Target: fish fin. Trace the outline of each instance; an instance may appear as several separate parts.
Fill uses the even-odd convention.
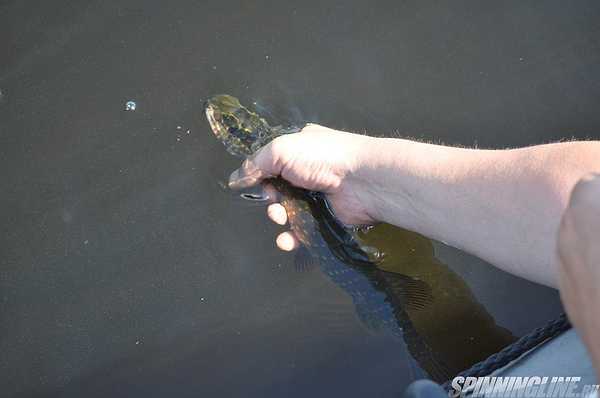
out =
[[[409,321],[403,325],[403,336],[407,346],[408,351],[418,364],[420,368],[424,370],[431,379],[439,383],[443,383],[452,377],[456,372],[451,371],[449,366],[445,362],[439,353],[434,352],[424,339],[422,335],[416,330],[413,324]]]
[[[378,279],[383,283],[385,290],[389,292],[388,296],[393,300],[399,300],[398,304],[409,311],[414,310],[420,311],[426,308],[433,303],[433,296],[431,287],[425,281],[401,274],[392,273],[380,270]]]
[[[391,303],[398,321],[398,326],[402,329],[403,337],[407,345],[408,350],[419,365],[434,381],[441,383],[449,379],[453,373],[438,352],[433,351],[427,342],[416,329],[410,318],[410,313],[423,310],[433,303],[433,296],[431,287],[424,281],[405,275],[383,271],[379,270],[377,277],[378,284],[385,290],[387,298]]]
[[[294,266],[297,272],[308,272],[315,268],[319,263],[319,259],[312,255],[307,248],[302,246],[296,250],[294,257]]]

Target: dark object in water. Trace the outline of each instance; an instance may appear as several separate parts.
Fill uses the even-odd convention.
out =
[[[298,262],[299,268],[306,269],[315,263],[337,285],[351,297],[357,313],[363,324],[372,329],[385,329],[406,342],[407,350],[432,379],[442,382],[465,367],[464,360],[469,356],[457,355],[449,345],[446,337],[466,335],[470,344],[473,330],[462,333],[448,330],[440,338],[439,327],[421,319],[424,314],[452,309],[452,299],[436,300],[430,283],[420,275],[410,275],[379,267],[385,258],[380,251],[366,243],[360,230],[344,226],[334,215],[324,194],[295,187],[278,177],[264,182],[273,186],[281,195],[280,202],[287,212],[290,228],[307,251]],[[232,155],[244,158],[251,155],[278,136],[298,132],[301,128],[291,127],[271,126],[261,117],[240,104],[236,98],[228,95],[218,95],[206,101],[205,108],[207,118],[215,135]],[[474,328],[484,334],[491,333],[489,342],[480,355],[486,355],[489,349],[496,350],[513,340],[509,332],[496,326],[491,318],[474,299],[465,284],[445,269],[425,267],[426,275],[439,291],[440,285],[432,275],[440,275],[448,282],[446,286],[459,293],[455,296],[461,298],[460,308],[466,309],[478,325]],[[419,324],[425,324],[427,329],[416,328],[413,319]],[[261,200],[260,195],[248,199]],[[472,348],[483,347],[480,343]]]
[[[215,135],[225,146],[228,152],[235,156],[244,157],[251,155],[278,136],[298,132],[301,128],[291,127],[271,126],[262,118],[242,105],[237,98],[227,95],[217,95],[206,101],[205,108],[206,116]],[[383,254],[373,248],[363,244],[357,234],[355,229],[343,226],[334,215],[324,193],[294,188],[294,195],[300,200],[286,206],[286,200],[282,201],[282,205],[286,208],[288,214],[297,212],[301,215],[306,214],[297,207],[307,210],[309,206],[319,221],[319,226],[330,238],[327,242],[334,255],[344,262],[360,265],[372,265],[382,260]],[[312,242],[302,238],[309,236],[301,228],[303,217],[298,218],[299,223],[289,223],[303,244],[310,248]],[[280,192],[290,190],[291,186],[283,179],[278,178],[269,181]]]

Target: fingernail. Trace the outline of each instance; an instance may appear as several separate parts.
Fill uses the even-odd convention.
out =
[[[230,175],[228,185],[232,188],[239,184],[240,177],[239,176],[239,169],[235,169]]]
[[[241,173],[237,170],[232,173],[230,180],[228,184],[229,188],[234,189],[238,189],[247,188],[256,185],[258,182],[257,178],[253,176],[240,176]]]

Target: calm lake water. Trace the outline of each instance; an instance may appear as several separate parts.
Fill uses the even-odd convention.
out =
[[[344,130],[391,136],[397,134],[458,145],[500,148],[536,144],[568,137],[600,138],[600,81],[597,73],[600,62],[600,5],[596,2],[470,2],[434,5],[422,2],[273,2],[179,1],[0,2],[0,209],[0,387],[6,397],[289,396],[396,396],[428,365],[413,358],[410,341],[367,324],[348,295],[317,267],[299,272],[294,254],[277,252],[272,239],[280,229],[266,220],[264,207],[248,203],[222,187],[237,163],[213,137],[202,113],[202,100],[215,93],[230,93],[257,107],[275,120],[307,120]],[[395,270],[430,281],[436,302],[430,311],[406,311],[415,330],[438,356],[458,368],[478,360],[493,343],[524,334],[562,312],[557,292],[513,277],[474,257],[412,233],[383,226],[374,239],[391,253],[388,261]],[[125,111],[127,101],[135,102],[135,110]]]

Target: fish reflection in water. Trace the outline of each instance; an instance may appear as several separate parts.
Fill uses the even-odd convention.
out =
[[[281,194],[280,202],[286,209],[290,226],[292,230],[305,247],[309,259],[300,260],[300,263],[317,263],[320,269],[340,288],[351,297],[358,317],[369,329],[386,330],[404,341],[411,356],[430,378],[439,382],[443,382],[514,341],[515,337],[507,330],[497,325],[492,317],[476,299],[462,278],[435,258],[432,242],[423,236],[385,224],[377,226],[361,236],[364,242],[384,252],[386,257],[378,265],[348,264],[332,253],[332,245],[340,244],[334,239],[328,239],[329,231],[322,227],[321,217],[306,199],[304,192],[288,185],[275,183],[276,188]]]

